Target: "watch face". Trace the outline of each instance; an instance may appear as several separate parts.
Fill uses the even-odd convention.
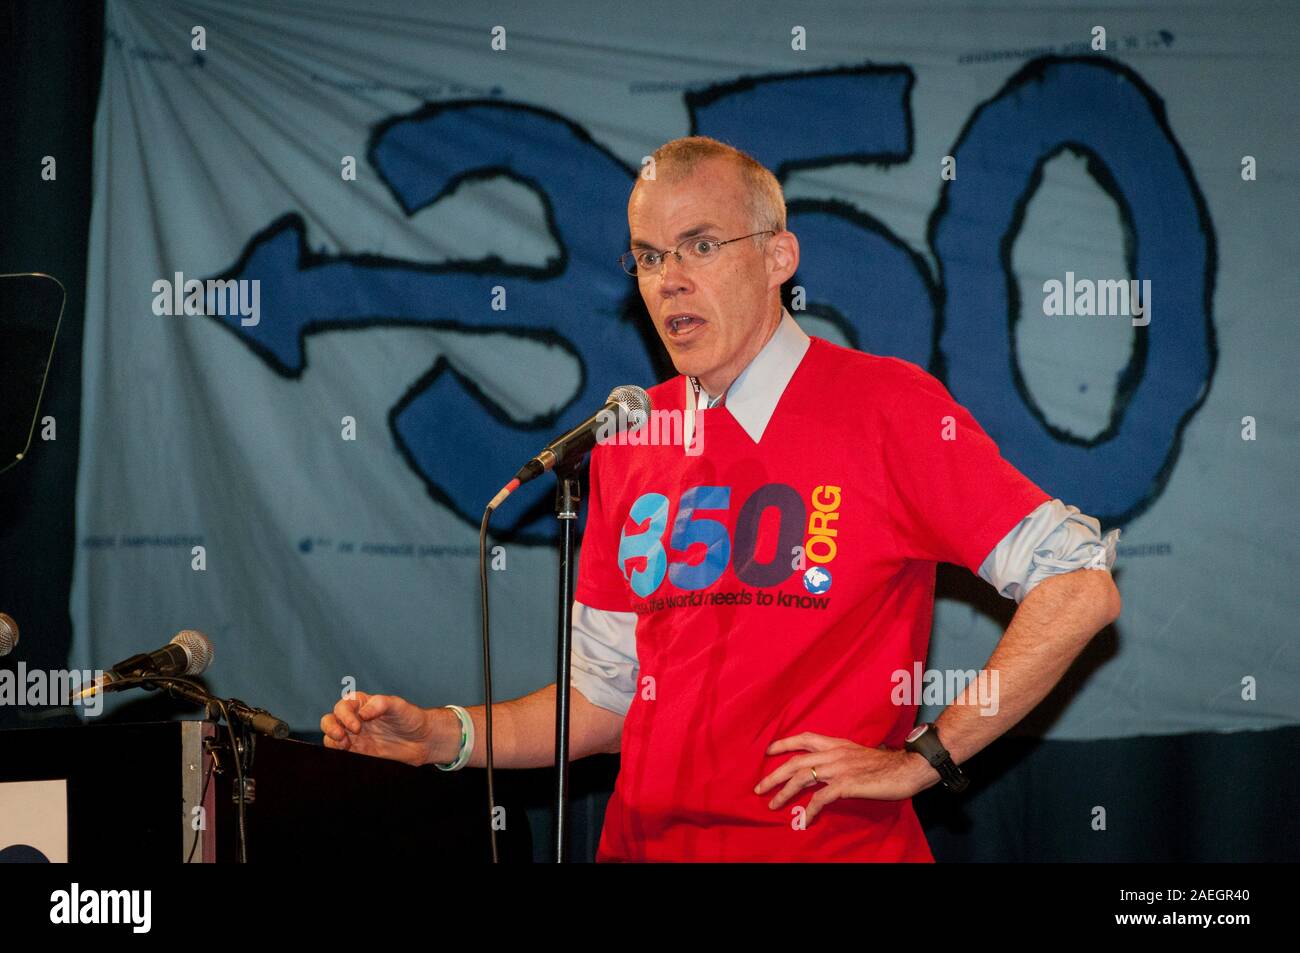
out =
[[[906,739],[906,742],[911,743],[918,739],[929,728],[929,724],[923,724],[915,727],[909,734]]]

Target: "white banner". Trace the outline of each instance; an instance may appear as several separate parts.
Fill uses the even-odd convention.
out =
[[[197,627],[217,646],[209,683],[310,729],[346,688],[399,693],[424,704],[481,701],[476,527],[485,501],[547,439],[593,411],[614,384],[651,384],[671,373],[617,257],[627,246],[626,197],[641,159],[666,140],[694,132],[733,142],[782,175],[802,252],[800,321],[811,334],[916,362],[938,374],[1019,467],[1052,494],[1125,531],[1116,572],[1125,607],[1038,729],[1068,739],[1273,727],[1300,721],[1296,510],[1288,501],[1298,432],[1294,381],[1298,292],[1293,90],[1300,84],[1300,18],[1290,6],[1121,3],[1091,11],[1055,1],[992,9],[937,2],[873,8],[841,1],[794,13],[787,4],[494,4],[490,14],[471,7],[409,3],[110,3],[95,144],[72,664],[99,668]],[[494,691],[504,700],[552,682],[556,604],[548,484],[500,514],[493,553]],[[929,668],[979,668],[1000,636],[1002,623],[957,596],[940,600]]]

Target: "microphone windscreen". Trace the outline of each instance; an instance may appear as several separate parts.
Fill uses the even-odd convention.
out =
[[[212,643],[205,634],[195,630],[185,630],[178,633],[171,641],[185,650],[189,662],[183,675],[190,676],[201,674],[210,664],[214,655]]]
[[[644,425],[648,420],[651,408],[649,396],[644,389],[635,385],[621,385],[610,392],[606,403],[615,402],[621,407],[625,415],[629,429],[634,430]]]
[[[8,655],[19,642],[19,633],[17,624],[12,617],[5,613],[0,613],[0,656]]]

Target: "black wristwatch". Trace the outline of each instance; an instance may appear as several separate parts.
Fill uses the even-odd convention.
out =
[[[943,745],[939,737],[937,729],[932,723],[922,723],[914,728],[905,740],[905,749],[921,755],[939,774],[943,785],[956,794],[965,790],[969,784],[969,780],[952,759],[951,755]]]

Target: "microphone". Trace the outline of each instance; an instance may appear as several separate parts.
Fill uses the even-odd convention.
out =
[[[0,611],[0,657],[8,655],[19,642],[19,632],[17,624],[12,617]]]
[[[204,633],[193,630],[185,630],[178,633],[166,646],[149,653],[138,654],[118,663],[90,686],[78,693],[77,698],[84,699],[98,692],[110,690],[115,683],[127,679],[153,675],[164,676],[192,676],[200,674],[209,666],[213,657],[213,645]]]
[[[549,443],[543,450],[522,467],[511,481],[489,503],[487,509],[493,511],[519,486],[551,470],[566,459],[584,454],[594,447],[601,431],[611,425],[611,416],[620,414],[629,431],[643,426],[650,416],[650,401],[644,389],[634,385],[622,385],[611,391],[604,406],[577,426]]]
[[[258,733],[278,739],[288,738],[290,732],[288,724],[264,709],[253,707],[237,699],[232,699],[227,703],[232,715]]]

